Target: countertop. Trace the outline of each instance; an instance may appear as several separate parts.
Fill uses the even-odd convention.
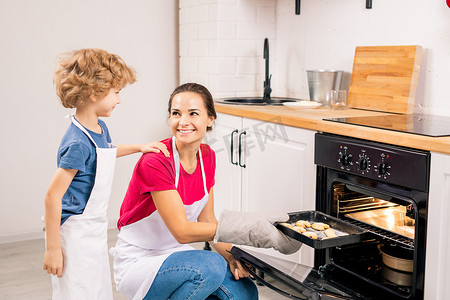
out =
[[[450,137],[432,137],[420,135],[354,125],[325,121],[322,119],[331,118],[365,116],[377,116],[390,115],[387,113],[356,109],[334,110],[327,108],[306,109],[296,110],[282,106],[257,106],[235,105],[223,104],[215,103],[216,112],[221,113],[238,116],[296,127],[318,131],[375,141],[412,148],[450,154]]]

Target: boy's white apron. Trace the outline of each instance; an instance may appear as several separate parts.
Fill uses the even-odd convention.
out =
[[[72,122],[89,137],[96,147],[97,163],[95,181],[90,197],[82,214],[70,216],[63,224],[60,229],[61,237],[61,246],[63,250],[64,261],[62,278],[52,275],[53,299],[77,299],[113,300],[107,241],[107,233],[108,223],[106,214],[111,191],[115,165],[117,148],[111,144],[112,148],[99,148],[86,129],[71,115]]]
[[[111,248],[111,252],[114,256],[114,275],[118,290],[122,293],[129,299],[140,300],[146,295],[159,269],[167,257],[171,254],[178,251],[192,250],[193,248],[188,245],[179,244],[169,231],[157,210],[149,216],[137,222],[122,227],[115,248]],[[201,151],[199,148],[199,156],[204,190],[205,194],[202,199],[191,205],[185,205],[186,214],[189,221],[195,222],[208,201],[208,194]],[[175,136],[172,139],[172,145],[175,169],[176,173],[175,186],[178,187],[180,168],[180,161],[175,142]]]

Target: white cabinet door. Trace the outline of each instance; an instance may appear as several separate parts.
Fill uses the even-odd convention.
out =
[[[313,131],[223,114],[218,114],[214,130],[207,135],[206,142],[216,151],[216,180],[214,188],[215,202],[215,213],[218,218],[222,210],[227,209],[242,211],[267,213],[280,212],[291,212],[315,209],[315,186],[316,174],[313,155],[314,151],[314,135]],[[301,251],[289,256],[283,255],[272,249],[253,249],[264,253],[306,265],[313,266],[313,249],[307,246],[303,246]]]
[[[245,132],[245,167],[242,174],[242,211],[269,213],[278,212],[291,212],[315,209],[315,193],[316,171],[314,163],[314,131],[243,118],[243,132]],[[289,256],[284,256],[273,250],[263,250],[267,254],[297,262],[306,265],[313,266],[313,249],[307,246],[303,246],[300,252]]]
[[[248,119],[243,118],[243,128],[246,132],[245,142],[245,163],[246,167],[243,172],[243,211],[250,211],[269,212],[280,211],[289,212],[315,209],[315,190],[316,172],[314,162],[314,131],[308,130]]]
[[[216,156],[216,167],[214,193],[215,201],[215,214],[218,219],[222,210],[225,209],[241,211],[241,167],[231,163],[231,159],[235,164],[238,158],[237,141],[237,133],[242,127],[242,119],[243,118],[219,113],[213,129],[207,136],[205,140],[215,152]],[[233,154],[231,151],[231,136],[233,136]]]
[[[437,153],[431,153],[430,187],[428,213],[426,262],[425,281],[425,299],[448,299],[450,292],[450,257],[447,252],[450,247],[450,235],[448,231],[450,225],[450,156]]]

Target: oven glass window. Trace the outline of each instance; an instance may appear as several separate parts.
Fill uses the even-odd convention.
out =
[[[405,199],[400,196],[390,196],[389,191],[372,191],[369,186],[359,186],[337,181],[332,184],[332,213],[339,218],[364,228],[370,232],[361,243],[337,247],[330,249],[330,260],[337,268],[331,271],[331,275],[346,279],[336,271],[340,269],[349,270],[362,278],[367,279],[382,290],[389,290],[396,295],[408,299],[412,295],[414,288],[414,278],[413,267],[415,236],[417,227],[416,221],[418,217],[416,204],[410,199]],[[349,284],[356,279],[350,277]],[[405,265],[399,266],[400,262]]]
[[[342,183],[336,183],[333,187],[333,191],[334,203],[333,207],[338,217],[357,221],[373,227],[397,234],[408,239],[414,240],[415,232],[415,209],[414,205],[408,202],[390,198],[390,197],[370,194],[362,191],[355,187]]]

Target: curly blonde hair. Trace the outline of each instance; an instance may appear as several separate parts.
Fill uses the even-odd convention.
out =
[[[109,53],[101,49],[81,49],[62,54],[58,57],[56,69],[53,79],[56,89],[56,93],[64,107],[69,108],[75,108],[86,101],[91,95],[98,97],[106,96],[111,88],[117,88],[121,89],[128,84],[133,84],[136,80],[136,72],[131,68],[117,55]]]

